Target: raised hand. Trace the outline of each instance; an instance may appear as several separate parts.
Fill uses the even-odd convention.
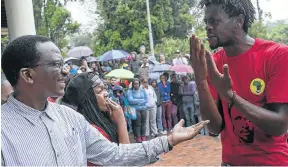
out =
[[[208,72],[210,80],[212,84],[220,95],[220,96],[224,97],[227,101],[230,101],[233,95],[232,84],[233,84],[232,81],[231,77],[229,73],[229,68],[227,64],[226,63],[223,67],[223,74],[220,73],[216,66],[215,62],[211,53],[209,53],[205,55],[207,63],[208,68]]]
[[[121,106],[115,102],[109,99],[108,98],[107,107],[109,109],[109,113],[112,120],[117,124],[125,123],[125,119],[123,110]]]
[[[184,121],[182,118],[179,123],[177,123],[173,129],[171,134],[169,135],[168,136],[168,141],[171,146],[174,146],[182,142],[192,139],[199,134],[201,129],[211,121],[208,120],[199,122],[199,123],[194,125],[190,127],[183,127],[184,123]]]
[[[202,44],[200,39],[193,34],[191,38],[190,36],[190,60],[194,71],[195,77],[196,82],[201,82],[207,79],[208,70],[207,67],[205,55],[207,51],[205,49],[203,44]]]

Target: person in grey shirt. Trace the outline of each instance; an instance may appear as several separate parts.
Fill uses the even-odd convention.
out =
[[[95,128],[90,125],[82,115],[71,109],[65,106],[54,103],[47,102],[47,97],[58,97],[64,95],[65,81],[65,77],[68,73],[63,67],[63,59],[58,48],[49,38],[35,35],[28,35],[17,38],[8,44],[3,53],[2,58],[2,68],[8,80],[14,88],[14,93],[10,95],[6,103],[2,106],[1,117],[2,128],[1,131],[1,166],[86,166],[88,161],[94,164],[103,165],[146,165],[157,160],[157,156],[170,150],[176,145],[181,142],[191,139],[197,135],[200,131],[209,121],[204,121],[195,126],[187,128],[183,128],[184,120],[180,121],[175,127],[170,135],[153,139],[153,140],[137,144],[117,144],[109,141]],[[121,116],[123,120],[119,119],[114,123],[124,125],[126,119],[121,115],[113,115],[119,113],[123,114],[123,112],[112,112],[121,108],[121,107],[108,101],[108,94],[106,88],[101,89],[93,88],[95,92],[99,95],[99,99],[107,106],[108,111],[113,117]]]
[[[183,76],[182,79],[182,80],[184,83],[184,84],[180,86],[179,91],[179,95],[182,96],[182,103],[183,111],[185,116],[186,126],[190,126],[196,124],[196,121],[195,116],[196,116],[194,103],[194,99],[193,97],[196,90],[196,85],[194,81],[189,82],[189,80],[187,76]]]

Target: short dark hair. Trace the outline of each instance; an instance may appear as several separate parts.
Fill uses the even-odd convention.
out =
[[[110,81],[113,79],[118,79],[114,76],[112,76],[111,78],[110,76]]]
[[[134,89],[134,83],[137,82],[139,83],[139,88],[141,84],[141,83],[139,79],[138,78],[134,78],[134,80],[132,82],[132,89]]]
[[[167,76],[163,74],[160,75],[160,80],[162,76],[163,77],[164,76],[167,80]]]
[[[248,33],[248,29],[250,28],[253,23],[255,19],[255,14],[256,12],[251,0],[201,0],[199,3],[199,5],[202,9],[204,6],[206,7],[210,5],[221,5],[224,10],[228,15],[230,17],[239,16],[237,15],[243,14],[245,18],[243,26],[243,29],[245,33]]]
[[[33,67],[36,65],[40,58],[40,54],[37,50],[37,48],[36,48],[39,43],[43,43],[51,41],[49,38],[43,36],[33,35],[25,35],[27,36],[22,36],[17,38],[9,43],[8,44],[3,52],[2,57],[2,67],[3,71],[5,74],[7,79],[13,87],[14,86],[16,85],[19,79],[19,75],[21,68],[24,68]]]

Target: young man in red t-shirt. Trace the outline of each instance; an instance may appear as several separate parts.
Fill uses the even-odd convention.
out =
[[[205,21],[209,44],[211,49],[215,49],[219,47],[224,47],[212,56],[204,47],[200,40],[194,34],[190,40],[192,67],[193,65],[200,101],[200,107],[202,119],[212,121],[208,126],[209,132],[216,134],[221,133],[223,165],[235,165],[239,166],[250,165],[262,165],[269,166],[288,165],[288,96],[288,47],[277,43],[260,39],[253,39],[247,34],[248,30],[255,18],[255,10],[250,0],[228,0],[224,1],[214,0],[201,0],[200,5],[205,8]]]

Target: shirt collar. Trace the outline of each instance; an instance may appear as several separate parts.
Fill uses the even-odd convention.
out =
[[[54,114],[52,110],[51,103],[47,101],[45,110],[43,111],[36,110],[26,105],[18,100],[14,97],[14,93],[13,93],[11,94],[10,94],[7,101],[7,105],[11,105],[15,108],[17,109],[16,112],[25,118],[34,125],[40,120],[40,116],[44,114],[46,114],[50,119],[54,121],[56,120],[56,116]]]

